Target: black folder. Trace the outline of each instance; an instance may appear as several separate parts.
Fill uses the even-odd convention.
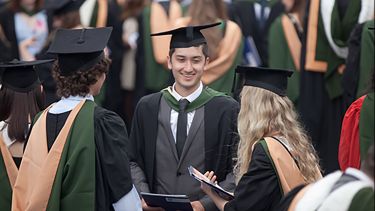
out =
[[[190,203],[190,201],[186,195],[173,195],[159,194],[147,193],[141,192],[141,195],[149,207],[159,207],[163,208],[167,211],[193,211],[193,209]]]

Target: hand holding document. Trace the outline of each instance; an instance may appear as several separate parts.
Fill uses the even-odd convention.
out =
[[[225,190],[216,183],[212,182],[211,180],[196,169],[194,167],[190,166],[191,167],[188,167],[189,172],[192,177],[201,182],[208,185],[213,190],[221,197],[227,200],[231,200],[234,198],[234,194]]]
[[[142,197],[149,207],[158,207],[162,208],[166,211],[193,211],[190,201],[186,195],[177,195],[157,194],[140,192]]]

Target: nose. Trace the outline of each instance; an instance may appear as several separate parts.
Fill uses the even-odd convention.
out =
[[[191,62],[189,61],[187,61],[185,66],[185,70],[186,72],[190,72],[193,71],[193,67]]]

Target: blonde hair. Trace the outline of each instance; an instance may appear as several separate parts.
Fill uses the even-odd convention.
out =
[[[292,102],[286,97],[282,97],[274,93],[264,89],[249,86],[245,86],[241,93],[241,107],[238,118],[238,131],[240,138],[237,155],[237,162],[235,168],[236,181],[238,181],[248,170],[252,154],[252,148],[255,143],[264,137],[275,135],[279,135],[285,137],[289,145],[292,149],[292,153],[307,184],[315,181],[320,178],[320,168],[318,162],[318,158],[314,149],[308,137],[305,133],[298,121],[298,116],[294,110]]]

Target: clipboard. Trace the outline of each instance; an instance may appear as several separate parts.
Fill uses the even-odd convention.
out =
[[[175,210],[182,211],[193,211],[193,209],[190,203],[190,201],[186,195],[178,195],[158,194],[141,192],[141,196],[145,201],[148,206],[153,207],[160,207],[164,209],[166,210],[164,211],[177,211]]]
[[[209,179],[196,169],[194,167],[190,166],[189,165],[188,170],[190,175],[197,180],[206,184],[212,188],[219,196],[227,200],[231,200],[234,199],[234,194],[230,192],[223,189],[222,187],[215,183],[212,183]]]

